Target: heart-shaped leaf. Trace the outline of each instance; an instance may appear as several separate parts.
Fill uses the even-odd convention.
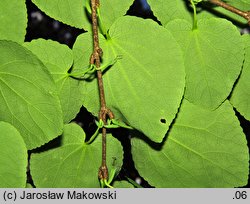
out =
[[[110,39],[107,40],[100,36],[100,44],[104,54],[103,59],[103,65],[107,64],[118,56],[122,56],[122,59],[118,60],[104,75],[104,84],[106,97],[108,106],[114,113],[117,119],[119,119],[133,127],[141,131],[154,141],[161,142],[176,114],[183,95],[185,80],[184,65],[181,51],[177,43],[168,31],[151,20],[144,20],[139,18],[126,16],[122,17],[113,24],[109,31]],[[91,35],[87,33],[79,36],[75,44],[73,49],[75,61],[74,69],[81,69],[88,66],[89,62],[89,57],[92,51],[92,44],[88,43],[93,39]],[[91,82],[85,81],[87,89],[84,99],[84,106],[91,112],[97,115],[99,110],[99,94],[96,80],[92,80]]]
[[[98,179],[98,171],[101,164],[102,152],[102,139],[100,134],[91,144],[85,144],[85,134],[81,128],[81,127],[73,123],[65,125],[63,136],[63,145],[58,148],[44,152],[31,155],[31,173],[35,186],[38,187],[63,188],[61,187],[73,188],[92,187],[96,188],[101,186]],[[109,134],[107,136],[107,165],[110,172],[113,168],[119,171],[122,165],[123,153],[121,145],[118,140],[114,138]]]
[[[191,187],[237,187],[246,185],[248,180],[249,168],[249,151],[247,145],[247,141],[245,136],[236,117],[232,107],[227,100],[219,108],[213,111],[206,110],[192,104],[184,100],[179,112],[176,120],[163,145],[155,149],[142,140],[137,138],[132,138],[132,153],[135,165],[141,176],[145,179],[152,185],[156,187],[169,187],[173,188],[180,187],[184,188]]]
[[[193,103],[209,109],[215,109],[228,97],[236,80],[240,73],[244,57],[244,45],[240,34],[235,26],[227,20],[212,18],[198,21],[198,29],[193,30],[191,24],[184,20],[175,20],[169,23],[166,28],[171,31],[175,38],[179,43],[183,51],[186,71],[186,83],[185,98]]]

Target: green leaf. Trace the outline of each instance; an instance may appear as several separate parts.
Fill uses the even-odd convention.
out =
[[[156,150],[143,141],[137,138],[132,138],[132,153],[135,165],[140,174],[152,185],[158,187],[170,187],[174,188],[179,187],[237,187],[247,185],[249,170],[249,152],[245,135],[243,133],[232,107],[227,100],[217,110],[211,111],[200,108],[184,100],[177,118],[162,147]]]
[[[81,128],[81,127],[73,123],[65,125],[63,136],[63,145],[59,148],[36,154],[32,154],[31,159],[31,174],[36,187],[48,187],[52,188],[59,187],[75,188],[84,187],[100,187],[98,176],[98,170],[101,164],[102,141],[101,134],[96,138],[94,142],[89,145],[85,143],[85,134]],[[107,136],[107,165],[110,171],[114,168],[119,170],[122,165],[123,154],[121,145],[118,140],[114,138],[109,134]]]
[[[44,0],[32,0],[32,1],[37,7],[43,11],[49,16],[59,21],[77,28],[87,28],[87,30],[90,26],[89,25],[87,14],[85,11],[85,8],[86,0],[48,0],[50,1]]]
[[[231,91],[234,83],[240,73],[240,72],[244,57],[244,45],[240,34],[235,26],[227,20],[213,18],[209,19],[198,20],[198,30],[192,30],[192,25],[184,20],[176,20],[169,23],[166,28],[170,30],[182,48],[184,56],[186,72],[186,83],[185,98],[193,103],[209,109],[215,109],[227,98]]]
[[[88,0],[55,0],[51,1],[39,0],[32,0],[32,2],[38,6],[44,12],[51,17],[64,23],[78,28],[83,28],[86,30],[91,30],[90,23],[87,11],[85,7]],[[102,23],[107,30],[117,18],[126,14],[126,12],[129,8],[129,7],[133,2],[133,0],[122,0],[124,1],[116,0],[107,0],[100,2],[100,10]]]
[[[239,112],[248,120],[250,120],[250,73],[250,35],[243,35],[243,37],[245,44],[245,51],[246,51],[244,64],[242,72],[240,77],[233,91],[230,101],[237,110]]]
[[[6,122],[0,121],[0,158],[0,188],[24,188],[26,185],[26,169],[28,161],[27,149],[23,140],[20,134],[13,126]]]
[[[147,0],[154,14],[164,27],[172,20],[178,19],[182,19],[186,20],[191,23],[193,22],[193,11],[190,5],[189,0],[173,0],[169,1],[161,0]],[[242,17],[223,8],[210,3],[205,1],[198,4],[197,7],[197,11],[198,19],[207,19],[213,17],[222,17],[230,20],[239,25],[246,25],[247,23],[246,19],[242,18]],[[250,2],[247,0],[227,0],[226,3],[239,9],[243,11],[247,11],[250,10]],[[194,2],[201,2],[199,0]]]
[[[24,42],[25,34],[26,34],[27,20],[28,22],[27,16],[27,12],[25,2],[25,0],[1,0],[0,3],[0,39],[10,40],[15,41],[20,43]]]
[[[116,119],[119,119],[142,132],[155,141],[160,142],[166,133],[177,112],[181,100],[183,95],[185,80],[184,65],[181,51],[177,43],[168,31],[151,20],[144,20],[139,18],[126,16],[119,19],[111,26],[109,33],[111,39],[107,40],[100,36],[100,44],[103,51],[103,65],[113,60],[118,56],[122,56],[104,75],[104,83],[107,106],[114,112]],[[92,39],[91,35],[87,33],[79,36],[74,46],[73,50],[75,61],[75,69],[80,69],[84,67],[88,67],[89,57],[92,51],[92,44],[89,43]],[[99,93],[97,87],[97,80],[89,82],[85,82],[87,88],[84,106],[92,113],[97,115],[99,110]]]
[[[113,23],[120,17],[125,15],[130,6],[132,5],[134,0],[107,0],[103,1],[100,1],[100,12],[103,26],[104,25],[106,29],[106,30],[110,28]]]
[[[187,9],[190,9],[188,5],[189,5],[189,0],[168,0],[170,1],[162,0],[156,0],[158,1],[152,0],[147,0],[154,14],[157,18],[162,24],[164,27],[169,22],[172,20],[177,19],[184,19],[190,22],[192,22],[192,8],[190,11]]]
[[[127,181],[124,180],[120,181],[115,181],[113,187],[116,188],[134,188],[134,186],[130,183]]]
[[[0,120],[11,123],[21,134],[25,142],[28,149],[32,149],[40,146],[61,134],[63,127],[61,107],[52,78],[44,66],[38,58],[29,51],[16,43],[7,41],[0,41],[0,105]]]
[[[64,123],[70,122],[76,115],[79,111],[82,105],[84,90],[84,86],[82,86],[82,82],[78,80],[74,79],[70,77],[68,72],[71,67],[73,63],[73,57],[72,50],[65,45],[60,44],[57,42],[49,40],[38,39],[28,43],[25,43],[25,47],[34,53],[46,66],[50,72],[54,79],[58,91],[64,117]]]

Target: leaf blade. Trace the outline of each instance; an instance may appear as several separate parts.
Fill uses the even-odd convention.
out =
[[[1,103],[0,112],[1,114],[0,119],[10,123],[18,129],[22,136],[26,144],[28,149],[36,148],[60,135],[62,130],[62,115],[61,108],[54,84],[51,77],[42,63],[29,51],[16,43],[8,41],[0,41],[0,49],[2,54],[0,58],[0,105]]]
[[[249,105],[250,101],[249,102],[250,94],[249,96],[250,88],[249,80],[248,78],[250,74],[250,52],[249,35],[243,35],[243,37],[245,44],[245,49],[246,53],[245,55],[245,59],[242,72],[240,77],[232,93],[232,95],[230,99],[230,101],[237,110],[238,111],[248,120],[250,120],[250,109]]]
[[[165,142],[160,149],[155,149],[151,147],[143,141],[133,137],[132,144],[132,153],[136,168],[145,179],[152,185],[159,187],[234,187],[243,186],[247,184],[249,165],[249,153],[245,136],[243,132],[231,106],[228,101],[224,102],[217,110],[211,111],[200,108],[184,100],[177,118]]]
[[[18,131],[13,126],[6,122],[0,121],[0,142],[1,140],[0,147],[0,188],[15,188],[20,187],[24,188],[26,185],[26,170],[28,158],[27,149],[22,137]]]
[[[187,76],[186,79],[186,83],[185,98],[193,103],[209,109],[215,109],[227,98],[231,91],[234,83],[236,80],[240,72],[244,57],[244,47],[243,42],[237,28],[227,21],[222,19],[211,18],[198,21],[198,30],[192,30],[191,24],[183,20],[175,20],[168,24],[166,28],[169,29],[181,46],[183,51]]]
[[[52,1],[36,0],[31,1],[38,6],[44,12],[51,17],[64,23],[78,28],[82,28],[85,30],[91,30],[90,14],[86,11],[86,5],[88,0],[56,0]],[[101,3],[100,9],[102,24],[105,28],[105,33],[109,29],[113,22],[118,18],[126,14],[126,12],[129,8],[133,1],[134,0],[125,0],[121,1],[115,0],[116,1],[110,0],[106,0],[105,3]]]
[[[72,50],[65,45],[60,44],[55,41],[39,39],[24,44],[26,48],[33,52],[45,65],[48,69],[52,76],[55,82],[59,96],[63,113],[64,119],[64,123],[67,123],[74,119],[76,115],[79,111],[82,105],[83,97],[85,91],[81,81],[74,79],[70,77],[68,72],[72,66],[73,62],[73,57]]]
[[[0,26],[1,24],[0,31],[0,39],[7,40],[11,40],[19,43],[23,43],[25,38],[27,23],[28,19],[27,18],[27,12],[25,2],[25,0],[1,0],[0,5],[0,15],[1,13],[0,20]]]
[[[61,147],[45,152],[31,155],[31,173],[36,187],[70,187],[74,188],[85,187],[100,187],[98,176],[98,172],[101,162],[101,137],[97,137],[94,142],[88,145],[84,142],[85,134],[81,128],[77,125],[72,123],[65,126],[63,136],[64,142]],[[119,142],[108,133],[107,143],[114,148],[107,148],[107,165],[109,169],[115,168],[119,170],[122,164],[122,156],[123,158],[122,148]],[[74,139],[70,136],[74,134]],[[46,166],[46,170],[42,169]]]
[[[178,19],[184,19],[190,22],[192,22],[192,12],[188,11],[188,5],[187,5],[189,2],[185,0],[176,0],[168,1],[160,0],[156,1],[152,0],[147,0],[154,14],[162,24],[164,26],[166,26],[171,20]]]
[[[48,15],[53,18],[71,26],[82,29],[83,28],[87,28],[88,30],[89,26],[88,19],[85,12],[84,11],[86,0],[55,0],[51,1],[37,0],[32,0],[32,2]]]
[[[104,54],[103,65],[117,56],[122,56],[122,59],[117,61],[104,75],[104,85],[108,106],[114,113],[116,118],[143,132],[153,140],[160,142],[167,131],[169,126],[174,118],[182,98],[185,84],[185,76],[182,55],[178,45],[169,32],[150,20],[144,20],[133,17],[121,17],[110,29],[109,33],[111,37],[111,41],[100,37],[100,42]],[[75,44],[73,49],[76,69],[88,66],[89,60],[86,56],[90,56],[93,48],[89,46],[82,47],[91,39],[91,35],[85,34],[79,37]],[[98,114],[99,100],[97,82],[94,80],[86,83],[87,93],[92,95],[92,97],[85,97],[84,106],[91,112],[96,115]]]

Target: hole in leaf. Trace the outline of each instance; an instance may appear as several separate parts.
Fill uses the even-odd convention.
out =
[[[164,124],[166,124],[166,119],[161,119],[160,122]]]

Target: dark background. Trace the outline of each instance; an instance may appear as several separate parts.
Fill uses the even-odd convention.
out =
[[[25,40],[30,41],[38,38],[51,39],[68,45],[71,49],[78,35],[85,32],[84,30],[71,27],[61,23],[49,17],[37,8],[30,0],[26,0],[27,7],[28,11],[28,25],[27,32]],[[124,150],[124,163],[121,171],[119,175],[118,174],[118,179],[123,180],[127,177],[132,179],[139,183],[143,187],[151,187],[148,183],[141,178],[134,166],[131,153],[131,148],[129,136],[128,132],[123,129],[112,130],[113,135],[118,138],[121,142],[123,146]],[[81,125],[86,133],[87,137],[89,137],[96,131],[95,119],[85,108],[81,108],[80,112],[74,120],[76,122]],[[126,14],[145,18],[150,18],[157,21],[157,20],[153,14],[145,0],[135,0],[134,4],[130,8]],[[235,110],[237,117],[238,117],[244,132],[246,135],[248,140],[248,144],[250,144],[249,140],[250,136],[250,122],[246,120]],[[60,137],[49,143],[46,148],[56,147],[60,142]],[[32,184],[32,179],[29,174],[28,182]],[[41,150],[34,150],[36,151],[42,151]]]

